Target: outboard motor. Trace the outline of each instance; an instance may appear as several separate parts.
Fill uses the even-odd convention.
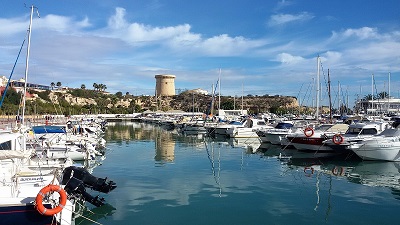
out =
[[[112,181],[111,180],[107,182],[107,178],[98,178],[92,175],[86,170],[83,168],[76,167],[74,166],[70,166],[64,170],[62,184],[66,184],[71,177],[77,178],[77,179],[82,181],[84,185],[85,186],[90,188],[93,190],[105,193],[107,193],[111,191],[117,187],[116,183]]]
[[[94,197],[88,193],[87,193],[83,183],[82,181],[74,177],[71,177],[66,184],[64,188],[67,192],[69,194],[75,195],[78,194],[82,196],[84,200],[92,204],[97,207],[103,206],[105,204],[104,201],[105,201],[104,198],[99,198],[99,196]]]
[[[104,198],[99,198],[99,196],[94,197],[87,193],[85,187],[89,187],[93,190],[105,193],[107,193],[111,191],[117,187],[115,182],[111,181],[107,182],[107,178],[98,178],[92,175],[86,170],[83,168],[76,167],[74,166],[70,166],[64,170],[62,184],[66,186],[64,188],[68,194],[75,195],[77,194],[83,196],[84,200],[98,207],[104,205]]]

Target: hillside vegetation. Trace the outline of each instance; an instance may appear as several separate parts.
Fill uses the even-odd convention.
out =
[[[180,110],[190,112],[211,112],[212,96],[208,95],[199,94],[187,91],[175,96],[167,97],[158,97],[157,99],[153,96],[134,96],[127,93],[124,95],[120,92],[113,94],[106,93],[98,90],[76,89],[47,91],[29,90],[28,92],[33,96],[26,101],[26,115],[39,114],[57,114],[62,115],[107,113],[114,114],[126,114],[136,112],[142,112],[148,110],[154,111],[159,110],[165,111],[174,110]],[[236,98],[229,96],[220,96],[221,101],[219,104],[216,96],[214,100],[214,110],[220,105],[221,109],[246,109],[250,113],[270,112],[277,113],[286,113],[292,111],[299,111],[298,106],[297,99],[293,97],[281,96],[253,96],[249,95],[242,98]],[[21,95],[10,88],[7,92],[4,102],[0,110],[2,115],[16,115],[21,106]]]

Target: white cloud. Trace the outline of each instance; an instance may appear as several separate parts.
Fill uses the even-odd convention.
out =
[[[157,27],[133,22],[133,23],[127,22],[125,18],[125,9],[120,8],[116,8],[116,13],[108,20],[108,29],[102,32],[102,35],[109,37],[120,39],[132,45],[141,47],[158,45],[166,47],[175,52],[179,51],[183,54],[196,52],[200,54],[212,56],[227,56],[238,55],[249,49],[262,46],[265,41],[249,40],[241,36],[231,37],[227,34],[223,34],[204,39],[201,34],[198,34],[191,32],[191,26],[187,24],[165,27]]]
[[[117,29],[126,28],[127,26],[127,24],[124,18],[126,13],[126,10],[123,8],[117,7],[115,10],[115,15],[112,16],[108,21],[108,26],[112,29]]]
[[[277,11],[285,7],[292,5],[293,3],[292,1],[282,0],[278,2],[277,5],[274,10]]]
[[[364,39],[375,38],[379,36],[376,28],[364,27],[357,29],[348,29],[343,32],[343,36],[346,37],[350,37],[355,36],[361,39]]]
[[[307,12],[303,12],[301,13],[296,15],[290,14],[278,14],[272,15],[268,22],[268,25],[271,26],[277,26],[284,25],[290,23],[299,22],[303,22],[311,19],[315,17],[311,14]]]
[[[88,18],[87,17],[80,21],[76,21],[69,17],[67,17],[56,15],[50,14],[46,16],[41,18],[35,19],[34,25],[33,25],[35,29],[46,29],[64,33],[77,32],[83,28],[90,27],[91,25]]]
[[[300,63],[304,61],[305,59],[303,57],[299,56],[294,56],[288,53],[281,53],[277,56],[276,60],[282,63],[283,64],[289,64],[291,65]]]

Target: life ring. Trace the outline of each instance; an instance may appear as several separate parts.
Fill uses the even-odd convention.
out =
[[[312,167],[305,167],[304,170],[304,174],[305,172],[306,176],[312,176],[310,175],[314,174],[314,168]],[[307,171],[311,171],[311,173],[307,173]]]
[[[341,144],[342,142],[343,144],[344,139],[342,135],[338,134],[335,134],[332,138],[333,143],[335,143],[337,145]]]
[[[306,137],[310,137],[314,135],[314,131],[313,128],[309,127],[308,127],[304,130],[304,134]]]
[[[338,167],[335,166],[332,170],[332,174],[336,176],[340,175],[341,177],[343,175],[344,171],[343,166],[342,168],[341,166],[339,171]]]
[[[49,184],[41,189],[37,195],[35,200],[36,208],[39,213],[43,215],[50,216],[52,216],[62,211],[62,210],[66,204],[67,199],[67,195],[64,189],[63,190],[60,186],[56,185]],[[55,208],[50,208],[52,209],[46,208],[43,204],[43,199],[45,195],[50,192],[58,192],[60,196],[59,203]]]

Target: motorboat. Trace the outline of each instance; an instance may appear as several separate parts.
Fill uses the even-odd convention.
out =
[[[348,128],[349,124],[321,124],[313,128],[310,126],[306,127],[304,130],[300,130],[289,134],[288,133],[287,138],[290,142],[297,150],[306,151],[334,151],[331,147],[324,144],[324,141],[331,138],[336,134],[341,134],[345,133]]]
[[[273,129],[274,127],[266,123],[264,119],[260,119],[248,118],[243,124],[243,126],[235,126],[231,128],[226,130],[227,137],[228,136],[232,138],[258,138],[257,131],[262,130],[266,130]]]
[[[356,154],[363,160],[372,160],[395,161],[400,161],[400,130],[397,128],[388,128],[383,131],[379,134],[375,136],[370,137],[356,143],[352,143],[347,147],[351,150]]]
[[[389,127],[389,124],[386,122],[361,122],[359,123],[354,123],[350,124],[348,130],[343,134],[336,134],[330,139],[325,140],[323,144],[330,147],[334,150],[339,153],[349,153],[351,152],[348,147],[352,143],[356,143],[380,133]]]

